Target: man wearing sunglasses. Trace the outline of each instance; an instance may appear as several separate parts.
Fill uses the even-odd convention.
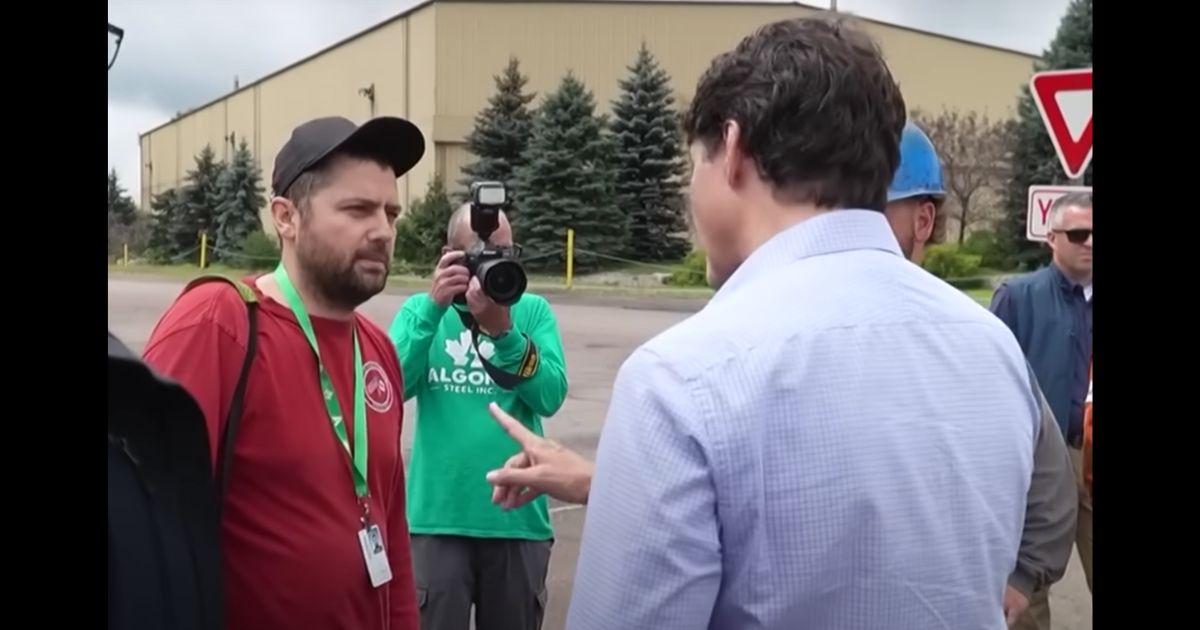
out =
[[[1075,540],[1089,589],[1092,584],[1092,515],[1091,502],[1082,480],[1082,448],[1084,436],[1084,409],[1089,387],[1090,362],[1092,354],[1092,199],[1091,193],[1072,193],[1058,199],[1050,209],[1048,243],[1052,251],[1052,265],[1005,283],[995,293],[990,309],[1012,330],[1041,384],[1069,448],[1072,464],[1079,482],[1079,501]],[[1043,589],[1031,598],[1028,611],[1019,628],[1049,628],[1050,613],[1047,590]]]
[[[466,267],[465,252],[478,245],[479,235],[472,230],[470,203],[459,208],[449,221],[446,245],[435,269],[431,290],[408,298],[389,330],[404,372],[404,400],[416,397],[418,417],[410,463],[408,511],[422,630],[467,630],[473,605],[477,630],[538,630],[544,614],[546,577],[553,538],[547,499],[544,495],[517,509],[502,512],[492,504],[490,489],[481,482],[487,471],[519,450],[489,417],[488,404],[494,400],[536,435],[542,435],[542,418],[555,414],[566,399],[567,384],[565,363],[556,318],[545,298],[526,292],[509,307],[492,301]],[[499,225],[487,241],[496,248],[517,251],[508,218],[500,212]],[[519,375],[516,383],[501,376]]]

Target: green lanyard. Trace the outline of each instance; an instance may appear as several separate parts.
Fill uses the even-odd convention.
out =
[[[274,273],[274,277],[307,338],[317,358],[321,386],[330,421],[336,436],[351,458],[351,467],[356,494],[361,500],[369,494],[367,479],[367,462],[368,448],[364,378],[364,372],[356,326],[353,333],[355,378],[354,391],[354,444],[352,448],[347,435],[340,404],[320,355],[317,341],[310,318],[302,301],[281,262]]]

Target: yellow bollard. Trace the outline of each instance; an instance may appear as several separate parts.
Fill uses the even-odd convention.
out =
[[[573,275],[574,267],[573,263],[574,253],[574,230],[568,227],[567,232],[566,259],[566,288],[571,289],[573,285]]]
[[[201,232],[200,237],[201,237],[200,254],[200,268],[205,270],[206,266],[207,235],[206,232]]]
[[[128,245],[126,242],[123,246],[123,266],[128,268],[129,264],[129,250]]]

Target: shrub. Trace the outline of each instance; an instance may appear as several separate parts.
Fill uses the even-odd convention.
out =
[[[970,278],[949,278],[945,280],[952,286],[961,290],[972,290],[990,288],[989,279],[985,277],[972,277]]]
[[[124,246],[128,245],[130,258],[140,257],[146,253],[150,240],[153,220],[149,215],[138,212],[129,224],[123,224],[109,220],[108,230],[108,248],[109,260],[114,262],[122,260],[124,253]]]
[[[441,255],[441,248],[445,242],[447,226],[454,210],[440,176],[434,176],[428,184],[424,197],[413,201],[411,206],[397,222],[394,255],[395,259],[433,268]]]
[[[922,267],[942,279],[958,279],[971,277],[979,272],[981,261],[981,256],[967,253],[959,249],[957,245],[951,244],[942,244],[929,247],[926,251]]]
[[[243,262],[247,269],[254,271],[274,269],[279,263],[280,257],[280,251],[273,239],[260,230],[256,230],[249,233],[244,239],[242,248]]]
[[[394,258],[391,265],[391,274],[397,276],[408,276],[431,277],[434,269],[434,263],[423,263],[411,262]]]
[[[981,267],[989,269],[1001,269],[1005,267],[1006,257],[1003,243],[996,232],[991,230],[978,230],[972,232],[962,245],[962,251],[968,254],[980,256],[981,260]]]
[[[707,286],[707,271],[706,256],[702,250],[693,250],[683,260],[679,267],[666,280],[666,284],[676,286],[695,286],[700,287]]]

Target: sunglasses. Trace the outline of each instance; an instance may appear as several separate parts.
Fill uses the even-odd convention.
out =
[[[1093,230],[1091,229],[1072,229],[1068,230],[1055,230],[1056,233],[1065,234],[1069,242],[1076,244],[1083,244],[1092,236]]]

